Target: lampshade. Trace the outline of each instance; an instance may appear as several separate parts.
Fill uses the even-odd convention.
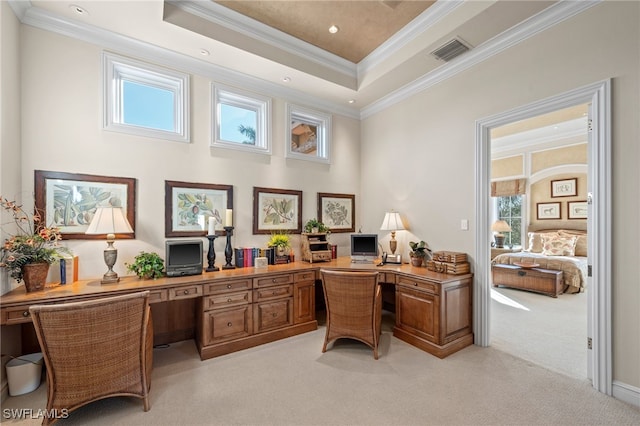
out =
[[[498,220],[492,224],[491,229],[492,231],[500,233],[505,232],[511,232],[512,230],[508,223],[506,221],[502,220]]]
[[[105,234],[128,233],[132,233],[134,232],[129,223],[122,207],[98,207],[94,216],[88,228],[85,232],[87,234]]]
[[[380,230],[391,231],[402,230],[406,229],[404,227],[399,213],[393,211],[391,212],[386,212]]]

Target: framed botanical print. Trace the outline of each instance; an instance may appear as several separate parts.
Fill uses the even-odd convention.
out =
[[[355,231],[355,194],[318,193],[317,210],[318,220],[328,227],[332,233],[343,233]]]
[[[59,228],[63,239],[104,239],[107,235],[93,234],[85,234],[98,207],[109,206],[122,207],[126,213],[126,217],[134,232],[127,234],[116,234],[117,239],[135,239],[135,216],[136,180],[132,178],[114,177],[36,170],[34,175],[35,189],[35,208],[42,213],[47,226],[54,226]]]
[[[302,229],[302,191],[254,187],[253,200],[253,234],[269,234],[275,231],[284,231],[292,233],[301,233]]]
[[[227,185],[196,183],[173,181],[165,181],[165,237],[205,236],[208,232],[209,217],[214,219],[215,235],[223,235],[223,217],[228,209],[233,209],[233,185]]]
[[[537,220],[557,219],[561,219],[561,213],[560,209],[561,203],[559,202],[553,202],[549,203],[537,203]]]

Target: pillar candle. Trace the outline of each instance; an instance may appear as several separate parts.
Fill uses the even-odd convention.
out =
[[[226,209],[226,217],[225,226],[231,227],[232,225],[233,227],[232,214],[232,209]]]
[[[208,235],[214,235],[215,233],[215,218],[213,217],[209,217],[208,220]]]

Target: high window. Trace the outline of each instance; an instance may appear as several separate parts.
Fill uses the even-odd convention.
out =
[[[104,129],[142,136],[166,139],[184,142],[189,142],[189,75],[109,53],[103,54],[104,75]]]

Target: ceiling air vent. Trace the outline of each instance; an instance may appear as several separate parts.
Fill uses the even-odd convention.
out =
[[[442,60],[446,62],[451,60],[469,50],[471,49],[458,38],[449,41],[440,47],[430,53],[439,60]]]

